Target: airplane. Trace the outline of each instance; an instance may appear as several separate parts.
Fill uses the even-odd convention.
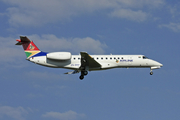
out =
[[[20,36],[20,39],[15,40],[17,41],[16,45],[22,45],[24,49],[25,53],[27,57],[27,60],[36,64],[48,67],[57,68],[62,68],[74,70],[72,72],[68,72],[64,74],[72,74],[81,73],[79,78],[81,79],[79,80],[83,80],[85,75],[87,75],[89,71],[94,71],[105,70],[115,68],[150,68],[150,75],[154,75],[152,70],[161,68],[164,65],[154,60],[150,59],[143,55],[90,55],[86,52],[80,52],[80,55],[73,55],[69,52],[51,52],[49,53],[40,51],[38,47],[34,44],[34,42],[29,39],[25,36]]]

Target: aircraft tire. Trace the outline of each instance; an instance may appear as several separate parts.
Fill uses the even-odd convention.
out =
[[[78,78],[81,80],[85,79],[84,78],[84,75],[82,75]]]
[[[151,70],[150,75],[153,75],[153,72]]]
[[[88,71],[83,71],[83,74],[86,75],[88,74]]]

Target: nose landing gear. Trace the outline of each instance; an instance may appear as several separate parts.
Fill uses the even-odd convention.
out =
[[[153,75],[153,72],[151,70],[150,75]]]
[[[152,69],[150,72],[150,75],[153,75]]]

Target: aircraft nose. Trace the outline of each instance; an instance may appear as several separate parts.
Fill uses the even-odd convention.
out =
[[[164,65],[160,63],[161,68],[162,66]]]
[[[156,65],[162,67],[164,65],[158,62],[156,62]]]
[[[164,65],[156,61],[152,60],[152,65],[162,67]]]

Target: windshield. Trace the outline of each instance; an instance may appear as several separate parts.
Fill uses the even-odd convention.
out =
[[[143,55],[143,59],[148,59],[148,57],[144,56]]]

